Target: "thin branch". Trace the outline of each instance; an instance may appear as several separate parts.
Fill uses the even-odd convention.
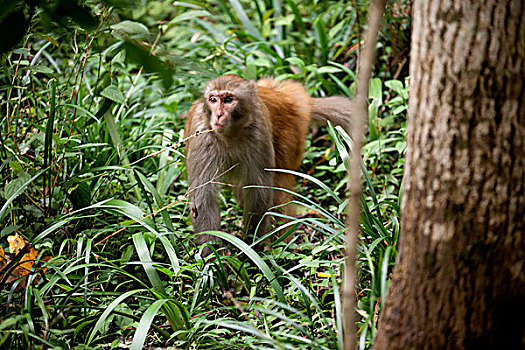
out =
[[[145,216],[139,220],[141,222],[150,217],[155,215],[160,212],[171,207],[176,204],[179,203],[188,198],[191,193],[197,189],[210,184],[214,183],[223,184],[215,181],[224,176],[228,172],[232,170],[237,164],[236,164],[231,167],[220,174],[216,174],[211,180],[196,187],[188,190],[183,196],[179,198],[175,201]],[[98,242],[94,245],[96,246],[106,241],[110,238],[116,235],[131,226],[139,221],[132,220],[130,224],[119,229],[115,231]]]
[[[356,342],[355,311],[356,251],[357,238],[360,233],[360,204],[361,182],[360,175],[361,151],[363,140],[363,134],[368,118],[367,105],[369,81],[371,77],[372,65],[375,58],[375,49],[378,33],[385,7],[386,0],[373,0],[371,4],[368,29],[366,33],[365,46],[360,57],[356,95],[353,102],[354,106],[351,134],[354,145],[350,164],[348,213],[346,237],[346,263],[344,273],[343,296],[343,349],[348,350],[355,350]]]

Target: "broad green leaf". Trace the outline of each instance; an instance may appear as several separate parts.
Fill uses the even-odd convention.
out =
[[[318,69],[318,73],[334,73],[341,72],[341,69],[337,68],[338,67],[328,66],[323,66]]]
[[[23,168],[19,161],[9,161],[9,167],[16,172],[22,172],[23,170]]]
[[[397,94],[402,95],[404,87],[403,86],[402,82],[398,80],[389,80],[384,82],[384,85],[392,90],[397,93]]]
[[[4,195],[4,199],[7,199],[16,193],[16,191],[22,187],[31,177],[30,175],[24,172],[21,172],[16,179],[13,180],[6,185],[3,193]]]
[[[377,100],[373,100],[373,102],[368,106],[369,122],[369,139],[372,141],[378,139],[379,136],[377,128],[377,119],[378,107]]]
[[[126,51],[126,58],[144,67],[147,72],[154,72],[158,74],[162,80],[163,86],[166,89],[170,87],[173,83],[172,68],[171,66],[164,62],[158,57],[150,53],[149,50],[135,42],[130,41],[126,41],[123,45]]]
[[[279,17],[274,23],[275,25],[286,26],[292,24],[294,20],[294,16],[293,14],[282,17]]]
[[[58,1],[59,5],[55,10],[54,16],[60,17],[64,15],[68,16],[76,23],[82,28],[87,31],[91,31],[95,29],[98,24],[98,20],[93,16],[89,7],[84,7],[79,5],[77,1],[67,0]]]
[[[47,41],[51,43],[57,47],[61,46],[60,45],[57,40],[50,35],[41,33],[37,35]]]
[[[122,104],[126,103],[125,102],[125,98],[123,94],[118,88],[118,87],[114,85],[109,85],[111,86],[106,87],[101,93],[102,96],[107,98],[113,101]]]
[[[244,71],[244,75],[245,79],[250,80],[255,80],[257,77],[257,72],[256,65],[253,63],[255,62],[248,62]]]
[[[118,23],[111,26],[112,29],[130,36],[143,36],[141,37],[147,36],[150,34],[148,28],[144,25],[142,23],[126,20],[123,21]]]
[[[125,62],[126,54],[125,50],[120,50],[113,58],[111,61],[112,64],[118,64],[123,66],[124,68],[125,66]]]
[[[27,48],[19,48],[12,50],[12,53],[19,55],[29,55],[31,54],[31,50]]]
[[[258,58],[254,60],[253,63],[255,66],[266,67],[270,67],[272,66],[271,61],[265,58]]]
[[[173,24],[189,20],[190,19],[203,17],[207,17],[211,15],[208,11],[202,10],[194,10],[190,11],[186,11],[180,15],[179,15],[174,18],[169,22],[169,26],[173,25]]]
[[[27,186],[47,170],[47,168],[40,171],[35,175],[31,178],[19,186],[17,184],[17,190],[10,196],[6,200],[6,201],[0,210],[0,220],[3,219],[5,211],[6,211],[10,203],[15,199],[25,190]]]
[[[130,317],[127,317],[123,315],[116,315],[115,320],[115,324],[119,327],[123,329],[130,327],[134,321],[134,319]],[[115,310],[118,311],[133,315],[133,310],[125,303],[121,303],[123,304],[118,305]]]
[[[401,154],[405,151],[406,147],[406,141],[400,141],[395,144],[395,149]]]
[[[53,74],[54,72],[52,69],[47,66],[41,65],[34,65],[30,67],[31,71],[39,73],[49,74]]]
[[[406,109],[407,111],[407,105],[403,105],[399,106],[393,109],[392,112],[395,115],[397,115],[405,111]]]
[[[305,65],[304,61],[300,58],[296,57],[289,57],[285,59],[285,60],[293,65],[301,67],[304,67]]]
[[[378,106],[382,104],[382,90],[381,79],[379,78],[374,78],[370,80],[369,85],[369,98],[371,98],[377,100],[377,104]]]

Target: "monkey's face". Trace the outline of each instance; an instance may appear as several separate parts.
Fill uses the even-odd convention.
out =
[[[216,91],[210,91],[206,96],[206,104],[210,113],[210,125],[213,130],[218,133],[223,133],[228,132],[232,128],[234,121],[232,116],[238,103],[238,98],[230,92]]]

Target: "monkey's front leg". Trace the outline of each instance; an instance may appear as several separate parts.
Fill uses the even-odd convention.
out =
[[[243,189],[243,199],[244,203],[243,214],[243,220],[245,232],[251,235],[257,236],[261,236],[265,234],[270,223],[268,216],[264,216],[265,212],[273,205],[274,190],[267,188],[249,187]],[[273,186],[273,179],[271,174],[266,173],[262,181],[258,181],[253,185],[262,186]]]
[[[206,183],[199,185],[197,185],[193,191],[191,198],[191,212],[193,225],[195,234],[206,231],[220,230],[220,212],[216,197],[216,185],[211,183]],[[197,235],[198,244],[201,245],[217,239],[215,236],[208,234]]]
[[[217,185],[213,182],[217,180],[218,172],[220,169],[217,163],[217,157],[209,157],[203,150],[209,149],[203,142],[207,140],[203,136],[198,143],[192,142],[188,150],[187,161],[187,166],[188,180],[190,192],[190,207],[194,232],[197,234],[206,231],[220,230],[220,212],[217,200]],[[217,239],[215,236],[208,234],[197,235],[197,242],[201,245]],[[211,251],[206,247],[203,251],[204,256],[208,255]]]

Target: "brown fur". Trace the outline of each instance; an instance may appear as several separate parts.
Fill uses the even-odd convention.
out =
[[[225,181],[233,184],[237,199],[244,207],[244,221],[245,231],[253,232],[267,209],[274,205],[284,204],[291,199],[285,192],[256,188],[243,188],[248,185],[273,186],[292,190],[295,185],[295,178],[289,174],[269,172],[264,169],[273,168],[297,170],[302,162],[305,139],[311,119],[325,122],[329,120],[334,123],[347,125],[350,114],[350,100],[343,97],[311,98],[301,84],[291,81],[278,82],[272,79],[264,79],[255,84],[251,81],[247,81],[235,75],[224,75],[207,83],[202,98],[194,102],[189,111],[185,127],[185,137],[211,129],[215,131],[189,139],[187,143],[187,168],[191,199],[193,224],[196,232],[220,229],[220,215],[216,199],[217,193],[216,182]],[[208,235],[201,235],[198,240],[201,244],[211,241],[215,237]],[[257,232],[264,233],[268,225],[268,219],[264,218]]]

